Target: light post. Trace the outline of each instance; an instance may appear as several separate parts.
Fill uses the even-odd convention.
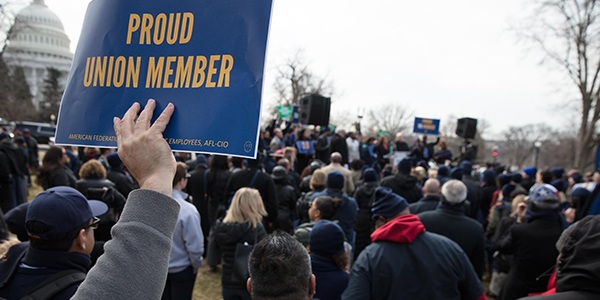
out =
[[[539,156],[540,148],[542,144],[540,141],[536,141],[534,144],[535,148],[534,159],[534,166],[537,170],[538,166]]]
[[[358,119],[357,126],[356,130],[360,133],[361,133],[361,123],[362,119],[364,116],[364,108],[360,108],[360,106],[357,110],[357,115]]]
[[[55,125],[56,118],[55,114],[51,114],[50,116],[51,124],[54,125]]]

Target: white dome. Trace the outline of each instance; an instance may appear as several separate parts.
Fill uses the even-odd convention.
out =
[[[19,12],[10,31],[6,49],[6,52],[19,53],[26,53],[32,55],[39,55],[53,59],[65,59],[71,61],[74,55],[70,52],[70,41],[64,30],[62,23],[56,14],[49,9],[45,4],[43,0],[34,0],[34,2]]]

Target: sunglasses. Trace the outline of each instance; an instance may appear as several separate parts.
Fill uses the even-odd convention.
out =
[[[96,217],[93,217],[92,222],[92,223],[86,225],[83,229],[89,229],[87,228],[97,229],[100,221],[100,218]]]

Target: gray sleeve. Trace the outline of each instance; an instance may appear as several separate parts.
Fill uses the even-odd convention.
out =
[[[112,229],[112,239],[105,244],[105,252],[90,271],[72,299],[160,299],[166,279],[173,232],[176,224],[180,207],[178,203],[169,197],[157,192],[139,189],[130,193],[120,220]]]

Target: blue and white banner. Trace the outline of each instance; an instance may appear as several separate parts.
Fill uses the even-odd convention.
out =
[[[122,116],[134,101],[144,105],[149,98],[157,100],[156,118],[169,102],[175,103],[175,112],[164,134],[165,138],[173,150],[210,153],[250,157],[256,157],[261,106],[261,97],[266,48],[272,0],[184,0],[176,1],[150,0],[141,2],[134,0],[95,0],[90,2],[61,105],[57,124],[56,143],[84,146],[116,147],[112,121],[114,116]]]
[[[413,133],[426,134],[437,135],[439,134],[440,120],[438,119],[431,119],[415,117],[414,125],[413,129]]]

